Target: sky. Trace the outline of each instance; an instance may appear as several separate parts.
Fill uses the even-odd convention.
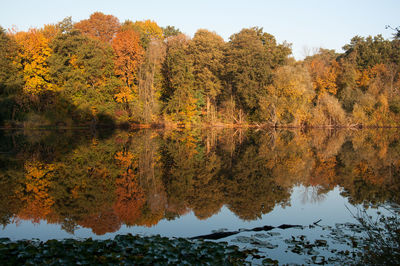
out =
[[[293,54],[296,59],[301,59],[320,47],[328,49],[334,49],[338,52],[342,52],[341,47],[350,42],[351,38],[357,35],[364,36],[381,34],[386,38],[391,38],[393,31],[385,29],[385,25],[400,26],[400,0],[394,0],[301,0],[199,0],[195,1],[185,0],[132,0],[128,1],[120,0],[27,0],[0,0],[1,4],[0,15],[0,24],[3,28],[8,29],[14,26],[19,30],[25,31],[31,28],[39,28],[46,24],[57,23],[66,17],[71,16],[74,22],[89,18],[92,13],[98,11],[115,16],[122,22],[128,19],[132,21],[150,19],[155,21],[161,26],[173,25],[191,37],[200,28],[215,31],[227,41],[231,35],[238,32],[242,29],[255,26],[262,27],[264,31],[274,35],[279,43],[286,41],[292,44]]]

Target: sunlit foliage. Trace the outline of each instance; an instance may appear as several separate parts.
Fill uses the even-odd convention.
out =
[[[1,29],[0,61],[1,124],[10,127],[24,127],[69,126],[74,125],[95,127],[100,125],[113,126],[118,125],[127,127],[159,125],[178,126],[188,126],[232,124],[239,125],[253,124],[262,127],[391,127],[400,125],[400,43],[396,35],[391,39],[384,39],[381,35],[364,37],[356,36],[343,46],[344,54],[322,48],[300,62],[291,57],[291,45],[286,42],[278,43],[274,36],[257,27],[245,28],[234,34],[226,41],[217,34],[206,29],[199,29],[192,38],[183,34],[180,30],[172,26],[161,27],[153,20],[127,20],[121,24],[115,16],[95,12],[88,18],[75,23],[68,17],[58,23],[45,25],[41,28],[19,33],[15,28],[8,33]]]

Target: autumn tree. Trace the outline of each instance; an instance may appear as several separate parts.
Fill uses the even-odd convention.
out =
[[[215,109],[217,96],[221,93],[222,87],[221,75],[223,67],[224,51],[225,44],[223,39],[215,33],[204,30],[198,30],[191,41],[189,47],[190,52],[193,57],[193,70],[195,82],[194,85],[197,91],[199,91],[206,99],[206,103],[207,117],[210,119],[211,111]]]
[[[115,55],[114,61],[116,74],[123,82],[123,84],[115,96],[116,101],[125,104],[125,108],[129,111],[129,116],[133,115],[129,104],[133,101],[137,94],[138,74],[138,69],[143,59],[144,51],[140,44],[140,38],[137,32],[132,29],[127,29],[118,32],[112,43]]]
[[[264,117],[264,120],[268,121],[273,127],[280,124],[298,126],[303,126],[309,121],[310,115],[309,111],[311,107],[311,102],[314,96],[314,93],[312,89],[311,80],[305,68],[299,65],[295,66],[288,66],[290,65],[278,68],[273,75],[273,83],[268,88],[267,95],[259,98],[260,106],[259,117]]]
[[[312,56],[305,59],[305,62],[308,67],[312,80],[313,88],[318,96],[328,92],[332,95],[337,95],[337,77],[339,73],[339,65],[336,59],[336,55],[333,50],[320,49],[318,54]]]
[[[45,38],[44,34],[38,30],[32,29],[27,32],[19,32],[14,35],[14,37],[19,47],[18,55],[16,64],[23,74],[24,84],[23,91],[27,94],[36,96],[51,91],[55,91],[59,88],[52,82],[48,62],[48,58],[52,55],[52,50],[49,46],[49,40]]]
[[[400,98],[398,94],[398,86],[396,82],[399,71],[399,67],[400,59],[399,55],[400,47],[396,40],[391,41],[385,39],[380,35],[374,37],[370,36],[366,38],[357,36],[351,39],[351,43],[344,46],[345,53],[339,57],[339,61],[343,67],[342,73],[339,77],[339,85],[340,90],[339,99],[343,102],[343,106],[350,112],[353,118],[353,123],[363,125],[391,125],[396,124],[398,120],[395,117],[396,106],[400,104]]]
[[[89,36],[89,37],[97,39],[103,42],[111,43],[112,40],[115,36],[120,27],[119,19],[111,15],[106,15],[100,12],[96,12],[91,15],[89,19],[82,20],[74,25],[75,28],[79,30],[85,35]]]
[[[312,114],[311,124],[314,126],[342,126],[347,125],[346,114],[337,98],[329,94],[322,94],[317,100],[314,108]]]
[[[129,21],[126,22],[125,25],[133,28],[140,34],[142,45],[143,47],[147,48],[151,41],[154,40],[163,40],[164,37],[162,28],[154,21],[150,20],[145,20],[141,21],[137,21],[133,23]]]
[[[369,36],[365,38],[364,37],[356,36],[351,39],[350,43],[343,46],[345,52],[342,57],[353,60],[359,70],[367,69],[368,67],[372,67],[377,64],[384,63],[388,63],[392,62],[397,64],[400,63],[400,55],[398,55],[398,47],[393,46],[394,43],[389,40],[384,39],[382,35],[378,35],[373,37]]]
[[[137,74],[138,68],[142,60],[143,55],[144,51],[140,44],[139,36],[136,31],[130,29],[118,32],[112,44],[115,54],[115,65],[116,73],[124,82],[126,87],[132,88],[137,80]]]

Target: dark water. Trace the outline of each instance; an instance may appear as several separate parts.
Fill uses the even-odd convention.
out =
[[[308,225],[321,219],[321,224],[330,225],[352,221],[351,209],[364,207],[373,213],[377,211],[374,206],[400,202],[400,143],[399,132],[395,130],[314,130],[306,132],[295,130],[261,131],[251,130],[222,129],[218,130],[197,130],[167,131],[143,130],[131,132],[46,131],[0,131],[0,222],[3,226],[0,236],[15,239],[51,239],[92,237],[97,238],[109,238],[122,233],[190,237],[210,233],[214,230],[235,230],[267,225],[293,224]],[[318,233],[305,232],[310,235]]]

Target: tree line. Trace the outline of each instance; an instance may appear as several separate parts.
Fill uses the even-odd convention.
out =
[[[39,29],[31,29],[26,32],[0,29],[0,124],[7,127],[67,126],[82,125],[94,127],[100,125],[167,124],[255,124],[274,127],[341,126],[398,126],[400,121],[400,40],[397,32],[391,40],[385,39],[380,35],[365,37],[356,36],[343,47],[344,53],[323,49],[301,61],[296,61],[291,55],[291,45],[285,42],[277,43],[276,38],[257,27],[246,28],[232,35],[227,42],[215,32],[199,28],[192,39],[173,26],[161,27],[154,21],[126,21],[122,23],[114,16],[96,12],[87,19],[74,23],[69,17],[56,24],[46,25]]]

